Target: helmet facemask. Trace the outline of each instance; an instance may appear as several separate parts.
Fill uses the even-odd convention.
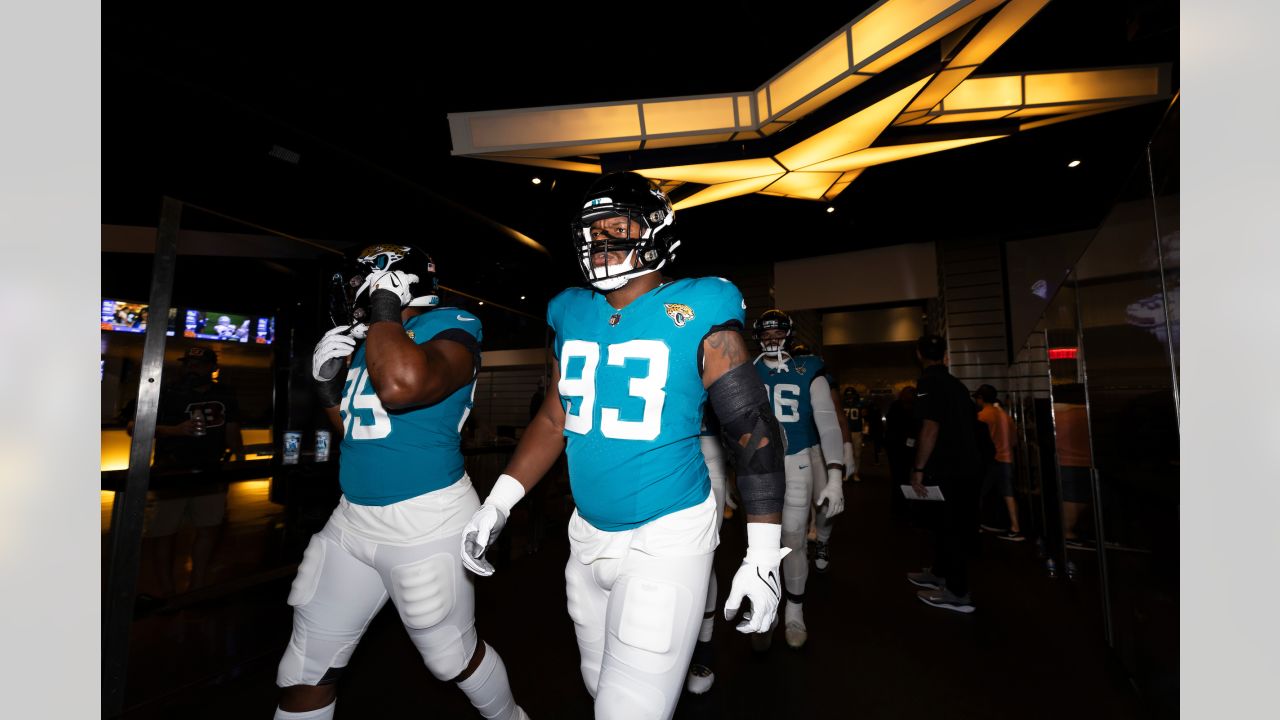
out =
[[[659,269],[664,263],[659,261],[651,240],[653,232],[645,218],[635,213],[609,213],[601,217],[586,214],[578,224],[580,236],[577,241],[580,262],[584,276],[596,289],[607,292],[624,286],[630,279]],[[609,255],[623,251],[627,253],[622,262],[608,263]],[[597,265],[593,260],[597,254],[605,254],[607,264]]]
[[[602,178],[590,192],[580,214],[571,224],[572,237],[584,279],[597,290],[607,293],[625,286],[632,278],[658,271],[672,259],[680,241],[674,239],[674,214],[666,196],[646,179],[630,173],[620,173]],[[593,255],[624,252],[628,255],[620,262],[596,266],[593,262]]]
[[[762,356],[769,355],[776,364],[785,365],[784,355],[790,357],[786,349],[792,339],[793,331],[790,318],[784,312],[775,309],[767,311],[754,323],[753,331],[754,338],[760,346],[762,351]],[[765,333],[769,332],[772,337],[778,334],[770,331],[782,331],[782,335],[765,339]]]

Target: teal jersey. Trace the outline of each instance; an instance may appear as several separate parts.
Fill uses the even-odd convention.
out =
[[[599,530],[616,531],[638,527],[660,517],[702,503],[711,490],[699,440],[707,394],[701,379],[700,350],[704,338],[717,329],[740,331],[746,313],[741,294],[731,282],[720,278],[679,279],[651,290],[617,312],[601,294],[583,288],[568,288],[549,303],[547,319],[556,334],[555,353],[560,369],[558,388],[565,415],[565,433],[571,486],[580,516]]]
[[[819,439],[814,420],[811,393],[811,383],[824,372],[823,362],[818,356],[807,355],[797,358],[787,358],[785,368],[780,367],[775,371],[766,366],[764,357],[757,358],[755,365],[773,405],[775,414],[787,436],[787,455],[795,455],[818,443]]]
[[[475,379],[436,404],[399,411],[384,410],[369,378],[363,342],[355,352],[348,371],[340,411],[344,425],[339,474],[341,488],[348,501],[355,504],[385,506],[447,487],[460,479],[465,471],[460,448],[460,431],[473,405]],[[474,346],[475,353],[482,338],[481,323],[472,313],[454,308],[439,307],[405,321],[405,331],[414,342],[422,344],[440,336]]]

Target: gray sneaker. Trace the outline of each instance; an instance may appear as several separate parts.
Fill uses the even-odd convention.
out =
[[[829,553],[828,544],[820,541],[815,542],[814,564],[817,571],[821,573],[827,571],[829,564]]]
[[[919,591],[916,596],[923,602],[929,605],[965,614],[972,613],[975,609],[969,595],[958,596],[945,588]]]
[[[931,589],[938,589],[943,587],[944,583],[944,579],[933,574],[930,567],[925,567],[919,572],[907,573],[907,578],[909,582],[919,587]]]

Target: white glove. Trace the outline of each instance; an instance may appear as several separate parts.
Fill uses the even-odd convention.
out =
[[[419,281],[419,277],[414,274],[408,274],[398,270],[388,270],[371,276],[368,281],[370,286],[369,292],[370,296],[378,290],[388,290],[394,293],[400,298],[402,306],[407,305],[413,298],[410,289],[410,285]]]
[[[462,565],[472,572],[486,578],[494,573],[493,565],[483,557],[490,546],[496,539],[505,525],[512,507],[523,497],[526,491],[523,485],[511,475],[501,474],[483,505],[476,512],[463,530],[461,548]]]
[[[851,442],[846,441],[843,445],[844,476],[844,480],[848,480],[856,471],[856,467],[854,462],[852,444]]]
[[[781,525],[770,523],[747,523],[748,546],[745,558],[734,576],[724,610],[725,620],[731,620],[738,613],[744,597],[750,602],[750,607],[744,612],[742,621],[735,628],[742,633],[759,633],[769,631],[774,625],[781,596],[781,578],[778,567],[791,548],[781,547]]]
[[[351,326],[344,325],[333,328],[324,334],[314,350],[313,357],[313,378],[318,381],[325,382],[332,380],[343,368],[343,359],[355,352],[357,340],[353,335],[346,332]]]
[[[842,486],[843,480],[840,469],[827,469],[828,479],[826,486],[820,493],[816,504],[819,508],[826,502],[825,514],[828,519],[832,518],[843,512],[845,504]]]

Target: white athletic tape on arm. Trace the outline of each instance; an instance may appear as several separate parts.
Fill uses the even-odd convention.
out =
[[[514,477],[504,473],[500,475],[484,503],[495,507],[501,511],[505,517],[509,516],[513,506],[523,498],[526,492],[525,487]]]

